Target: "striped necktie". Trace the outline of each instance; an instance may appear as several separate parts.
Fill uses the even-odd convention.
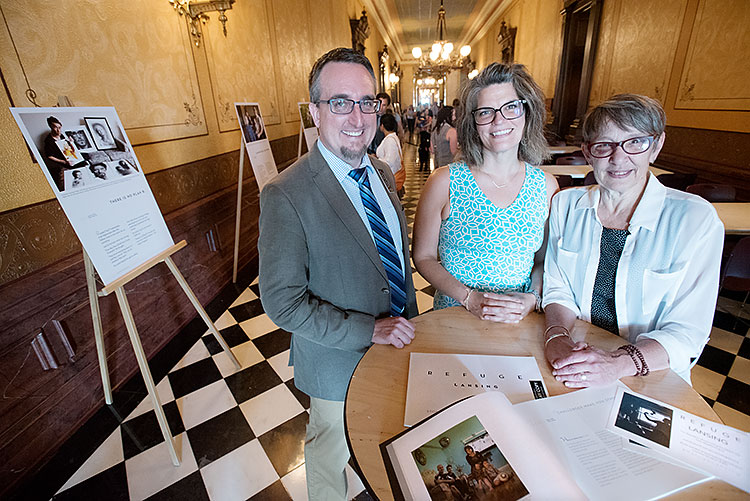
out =
[[[391,316],[399,316],[403,312],[406,298],[404,277],[399,257],[385,219],[372,190],[365,166],[361,168],[350,170],[349,174],[359,185],[361,197],[377,249],[388,278],[390,288]]]

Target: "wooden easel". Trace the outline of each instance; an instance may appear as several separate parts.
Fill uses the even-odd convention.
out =
[[[195,308],[236,368],[241,369],[240,364],[202,306],[170,256],[188,244],[183,239],[110,283],[97,292],[96,277],[93,265],[85,249],[83,255],[97,351],[106,404],[112,404],[112,395],[109,379],[98,298],[106,296],[113,292],[116,296],[142,376],[153,404],[158,423],[168,447],[172,463],[179,467],[180,462],[162,406],[155,386],[126,295],[124,285],[159,263],[164,262],[175,277]]]
[[[238,268],[238,259],[240,234],[241,208],[243,181],[244,158],[247,153],[245,143],[244,134],[242,130],[240,130],[241,142],[238,175],[238,189],[237,196],[236,219],[235,228],[234,247],[233,270],[232,279],[233,283],[236,283]]]

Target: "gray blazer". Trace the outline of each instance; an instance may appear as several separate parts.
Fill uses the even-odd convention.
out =
[[[261,210],[259,228],[259,284],[264,310],[277,326],[292,333],[290,362],[294,367],[295,385],[309,396],[343,402],[349,381],[357,364],[370,345],[376,319],[390,315],[390,292],[386,273],[369,232],[316,146],[311,151],[264,186],[260,198]],[[385,185],[399,218],[402,238],[407,301],[404,315],[409,318],[418,314],[411,273],[405,217],[395,192],[394,176],[386,164],[370,158]]]

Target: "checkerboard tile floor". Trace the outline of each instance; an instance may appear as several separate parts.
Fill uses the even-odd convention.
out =
[[[237,372],[212,335],[205,333],[192,345],[183,345],[179,359],[158,382],[157,389],[183,463],[173,468],[149,399],[141,389],[133,393],[140,402],[122,417],[116,413],[114,426],[97,426],[96,417],[84,426],[94,444],[91,454],[75,459],[63,457],[66,447],[50,463],[64,464],[71,474],[44,488],[54,500],[106,499],[111,500],[307,500],[303,446],[310,399],[295,388],[293,368],[287,366],[291,334],[276,327],[263,311],[256,279],[245,288],[231,286],[206,308],[243,367]],[[727,424],[750,432],[750,307],[741,310],[737,298],[720,297],[711,339],[692,373],[694,386]],[[414,146],[406,146],[408,176],[403,204],[411,233],[421,188],[429,173],[416,171]],[[434,290],[416,271],[413,275],[420,314],[431,310]],[[349,499],[370,499],[353,470],[349,469]],[[115,395],[116,402],[127,397],[128,390],[121,390]],[[105,414],[101,421],[113,420]]]

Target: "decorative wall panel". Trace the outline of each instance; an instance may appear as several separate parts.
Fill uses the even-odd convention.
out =
[[[662,0],[658,9],[654,9],[652,0],[628,0],[620,2],[616,25],[608,27],[615,30],[613,42],[616,49],[611,52],[611,59],[607,62],[609,73],[603,99],[615,94],[626,92],[647,95],[663,102],[665,98],[672,66],[687,2],[686,0]],[[603,31],[607,29],[603,22]]]
[[[750,51],[750,8],[747,0],[701,0],[698,9],[692,29],[686,60],[682,71],[675,109],[688,109],[739,110],[746,111],[750,110],[750,61],[748,57]]]
[[[217,19],[217,15],[213,14],[209,22],[203,26],[203,32],[208,63],[210,70],[211,84],[220,132],[238,129],[238,123],[233,103],[242,101],[259,102],[266,125],[280,124],[279,102],[274,73],[268,17],[264,1],[237,1],[228,15],[227,36],[223,35],[221,23]],[[297,30],[288,31],[287,37],[298,36]]]
[[[309,100],[307,81],[311,67],[315,59],[311,53],[311,45],[310,24],[306,22],[292,22],[292,17],[297,20],[305,20],[310,19],[309,8],[306,0],[289,0],[285,2],[273,2],[273,16],[283,97],[283,114],[286,121],[291,122],[299,121],[298,102]],[[318,24],[324,25],[328,23],[322,21]]]
[[[26,94],[34,90],[36,103],[45,106],[56,105],[59,96],[67,96],[76,106],[115,106],[133,144],[206,134],[207,130],[193,56],[184,21],[166,1],[132,0],[125,2],[101,2],[94,0],[72,0],[62,3],[50,0],[23,2],[0,0],[0,8],[5,21],[0,32],[0,63],[15,106],[32,105]]]

